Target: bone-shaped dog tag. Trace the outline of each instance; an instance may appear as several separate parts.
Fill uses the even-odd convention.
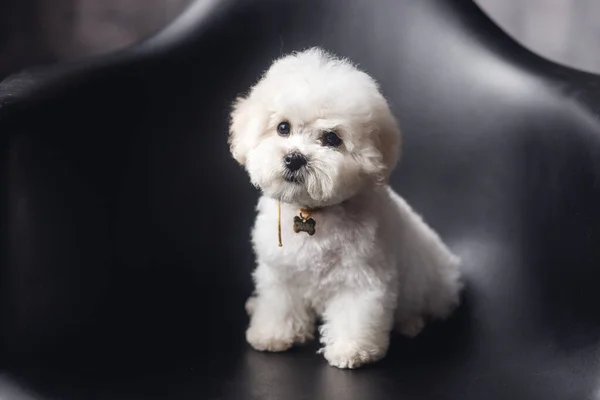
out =
[[[293,229],[295,233],[302,232],[306,232],[311,236],[315,234],[316,230],[315,231],[316,221],[312,218],[302,218],[298,216],[294,216],[294,222]]]

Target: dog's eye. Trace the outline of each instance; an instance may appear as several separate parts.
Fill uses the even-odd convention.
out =
[[[287,136],[290,134],[291,130],[291,125],[289,124],[290,123],[285,121],[280,123],[279,124],[277,127],[277,132],[282,136]]]
[[[328,131],[324,132],[321,138],[323,145],[331,147],[339,147],[342,143],[342,141],[337,134],[333,131]]]

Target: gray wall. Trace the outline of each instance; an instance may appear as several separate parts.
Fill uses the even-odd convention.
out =
[[[62,60],[69,60],[122,48],[131,44],[151,34],[167,24],[183,11],[194,0],[0,0],[0,80],[9,73],[29,65],[50,63]]]
[[[600,72],[600,0],[475,0],[488,14],[501,27],[526,47],[545,57],[566,65],[594,72]]]
[[[8,73],[32,64],[49,63],[61,60],[68,60],[118,49],[131,44],[151,34],[167,24],[183,11],[193,0],[0,0],[0,80]],[[501,27],[523,44],[543,56],[568,65],[600,73],[600,0],[475,0]]]

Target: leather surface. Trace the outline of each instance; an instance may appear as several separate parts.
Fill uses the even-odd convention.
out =
[[[175,23],[144,44],[110,56],[19,73],[0,83],[2,238],[0,398],[5,399],[505,399],[596,399],[600,390],[600,293],[597,282],[600,278],[600,165],[599,78],[545,61],[514,43],[470,1],[420,0],[304,0],[199,1]],[[228,107],[236,95],[249,87],[275,56],[316,44],[352,59],[380,81],[405,134],[403,161],[392,177],[392,184],[463,259],[468,286],[463,305],[451,320],[431,326],[415,341],[394,338],[386,360],[358,371],[341,371],[327,366],[314,344],[282,354],[254,353],[244,342],[244,300],[251,290],[252,255],[248,239],[257,195],[243,170],[230,158],[226,142]]]

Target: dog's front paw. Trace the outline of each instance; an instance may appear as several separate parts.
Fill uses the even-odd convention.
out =
[[[287,332],[283,330],[275,332],[266,330],[262,330],[252,326],[246,330],[246,340],[253,348],[259,351],[280,352],[285,351],[292,347],[295,344],[301,344],[312,339],[313,335],[309,331],[299,333]]]
[[[251,327],[246,330],[246,340],[253,348],[259,351],[280,352],[287,350],[292,347],[293,343],[292,338],[287,338],[279,337],[261,332],[257,329]]]
[[[386,350],[387,347],[369,346],[362,345],[355,341],[347,340],[349,341],[337,341],[324,347],[318,351],[322,354],[331,366],[344,369],[352,369],[357,368],[363,365],[377,361],[385,356]]]

